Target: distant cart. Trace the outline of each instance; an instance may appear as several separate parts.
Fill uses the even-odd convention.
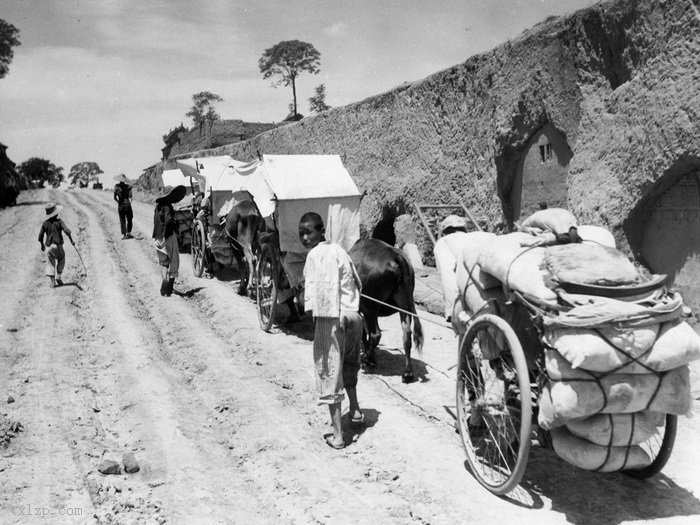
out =
[[[191,255],[193,272],[196,277],[213,276],[218,267],[227,267],[235,264],[234,248],[224,229],[226,215],[239,196],[236,178],[236,167],[246,165],[228,156],[218,156],[178,160],[177,163],[181,171],[192,180],[192,196],[189,211],[190,221]]]

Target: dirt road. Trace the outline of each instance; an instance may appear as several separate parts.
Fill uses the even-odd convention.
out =
[[[506,499],[492,496],[470,476],[453,422],[455,338],[449,328],[425,322],[426,346],[413,365],[420,381],[405,386],[401,381],[400,325],[396,317],[381,321],[384,332],[376,370],[361,375],[358,391],[366,416],[365,425],[353,428],[345,418],[347,448],[337,451],[327,447],[321,436],[330,430],[327,412],[314,404],[310,322],[266,334],[259,330],[254,302],[236,295],[234,279],[194,279],[188,255],[183,257],[178,289],[192,291],[191,298],[159,296],[160,276],[151,242],[152,206],[135,203],[134,240],[121,241],[115,205],[109,192],[36,190],[21,193],[18,206],[0,211],[0,414],[24,427],[0,453],[0,523],[392,523],[557,523],[698,522],[700,515],[700,455],[695,445],[700,425],[697,420],[681,418],[675,452],[662,474],[649,481],[583,472],[561,462],[552,452],[534,448],[522,485]],[[49,200],[66,206],[61,215],[73,230],[86,269],[68,244],[64,287],[49,289],[36,237]],[[133,451],[141,469],[135,474],[103,475],[97,471],[101,461],[112,458],[119,462],[126,451]],[[420,315],[439,323],[440,318],[424,312]]]

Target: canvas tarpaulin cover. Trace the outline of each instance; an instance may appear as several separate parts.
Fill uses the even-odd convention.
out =
[[[227,155],[223,156],[192,158],[175,161],[185,174],[194,178],[199,181],[199,190],[205,193],[211,191],[211,204],[213,213],[216,217],[224,205],[231,197],[232,192],[237,190],[234,174],[237,166],[246,164]]]
[[[236,168],[241,181],[248,180],[248,189],[253,195],[263,216],[275,215],[275,221],[279,234],[280,250],[304,254],[307,250],[300,243],[298,237],[298,226],[300,218],[307,212],[316,212],[323,218],[327,239],[349,250],[359,238],[360,212],[360,193],[338,155],[263,155],[261,160]],[[267,193],[260,180],[267,184]]]

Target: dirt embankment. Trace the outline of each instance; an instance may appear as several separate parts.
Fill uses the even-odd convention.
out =
[[[434,523],[615,523],[672,519],[674,523],[696,521],[700,513],[696,420],[683,419],[673,457],[661,476],[643,483],[624,476],[586,473],[564,464],[550,451],[534,448],[522,485],[508,498],[495,498],[476,483],[464,466],[465,457],[453,425],[456,339],[440,318],[422,311],[427,341],[422,354],[413,356],[418,383],[402,384],[401,333],[398,318],[382,320],[383,336],[376,369],[361,374],[358,394],[367,419],[361,427],[345,422],[347,447],[339,452],[326,446],[321,436],[330,430],[327,412],[315,404],[310,348],[311,323],[276,328],[270,335],[259,331],[254,302],[236,295],[234,270],[212,280],[194,279],[185,254],[177,287],[191,296],[163,298],[158,294],[159,274],[150,238],[152,206],[135,202],[135,239],[121,241],[116,211],[108,191],[24,191],[17,207],[0,211],[1,268],[0,291],[0,415],[23,426],[0,453],[0,523]],[[69,244],[63,288],[49,289],[36,237],[49,199],[66,206],[61,215],[73,230],[84,265]],[[124,452],[133,452],[141,470],[132,474],[104,475],[97,470],[104,460],[113,459],[121,466]]]

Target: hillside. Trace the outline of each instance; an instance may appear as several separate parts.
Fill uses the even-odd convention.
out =
[[[168,157],[176,156],[199,150],[248,140],[261,133],[276,127],[276,124],[268,123],[253,123],[235,119],[219,120],[201,124],[183,132],[177,133],[177,138],[170,150]]]

